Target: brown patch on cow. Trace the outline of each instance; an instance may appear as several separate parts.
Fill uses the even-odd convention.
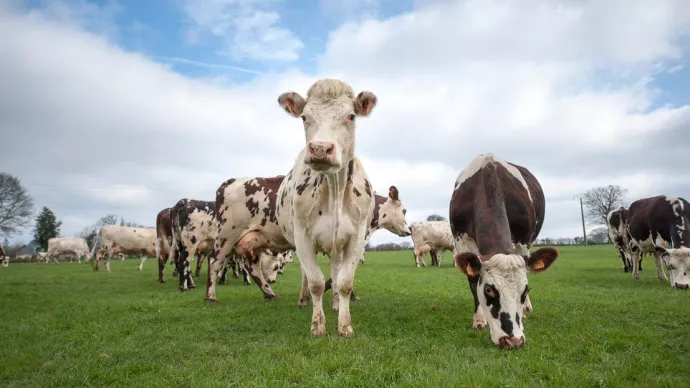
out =
[[[250,211],[251,216],[256,216],[257,213],[258,215],[259,209],[259,203],[252,198],[248,198],[245,204],[246,208]]]
[[[302,195],[303,193],[309,185],[310,178],[311,177],[307,176],[304,181],[300,184],[296,186],[296,190],[298,195]]]
[[[373,216],[370,225],[371,229],[376,229],[379,225],[379,219],[380,209],[382,205],[386,202],[387,198],[376,194],[374,199],[375,203],[373,212]]]
[[[361,195],[361,194],[357,188],[355,187],[353,187],[353,193],[358,197],[362,196]]]
[[[349,163],[348,165],[347,178],[346,182],[352,182],[352,178],[354,171],[354,159],[352,159]]]
[[[171,241],[172,237],[172,225],[171,212],[172,208],[166,208],[159,212],[156,219],[156,226],[157,238],[163,239],[167,241]],[[161,244],[161,253],[163,257],[168,257],[169,253],[167,248],[166,248],[165,244]]]
[[[372,187],[370,183],[366,178],[365,180],[365,191],[367,195],[371,197],[372,193]]]
[[[230,178],[221,184],[216,193],[216,206],[218,210],[223,204],[224,198],[224,194],[226,187],[227,187],[235,182],[237,180],[234,178]]]

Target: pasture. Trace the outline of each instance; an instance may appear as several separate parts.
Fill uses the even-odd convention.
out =
[[[491,343],[488,332],[472,330],[472,299],[465,276],[453,266],[447,252],[440,268],[414,268],[412,252],[367,252],[367,263],[358,267],[354,290],[362,299],[351,304],[355,338],[347,339],[337,336],[336,315],[330,312],[331,290],[325,296],[328,336],[313,339],[309,333],[311,308],[296,308],[300,282],[299,262],[289,264],[273,288],[281,300],[265,303],[256,285],[244,286],[241,279],[228,278],[228,284],[218,286],[218,305],[203,302],[206,274],[206,263],[196,289],[181,294],[176,278],[171,278],[172,266],[166,268],[167,284],[156,283],[156,260],[147,260],[143,272],[137,272],[138,259],[111,261],[113,273],[93,272],[88,264],[11,264],[9,268],[0,268],[0,363],[0,387],[96,386],[139,387],[303,386],[308,387],[384,386],[477,387],[506,386],[688,387],[690,378],[690,294],[657,279],[652,259],[645,257],[640,281],[634,282],[629,273],[623,273],[613,246],[560,247],[561,256],[548,272],[529,275],[534,310],[526,320],[527,343],[523,349],[503,351]],[[324,273],[328,273],[327,261],[320,259]]]

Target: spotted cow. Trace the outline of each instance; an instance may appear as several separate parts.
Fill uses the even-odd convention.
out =
[[[0,244],[0,264],[4,267],[8,267],[9,263],[9,256],[7,256],[5,251],[1,243]]]
[[[227,181],[218,189],[216,201],[220,223],[218,236],[210,259],[211,268],[206,296],[207,300],[216,301],[215,279],[224,259],[234,247],[244,260],[245,266],[268,300],[275,298],[275,294],[256,266],[258,253],[267,248],[281,251],[293,249],[298,254],[304,280],[311,294],[313,309],[310,332],[317,337],[326,334],[326,323],[322,300],[326,282],[316,259],[317,252],[328,253],[333,285],[332,309],[338,312],[338,334],[347,337],[354,335],[349,305],[355,270],[363,253],[374,204],[371,185],[359,160],[355,157],[354,136],[357,116],[368,116],[376,104],[377,98],[372,92],[361,92],[357,96],[349,85],[339,80],[323,79],[316,82],[309,88],[306,99],[294,92],[283,93],[278,99],[279,105],[292,116],[302,120],[307,143],[296,159],[293,167],[285,177],[232,179]]]
[[[629,235],[627,227],[627,209],[622,206],[609,212],[607,216],[607,224],[610,238],[618,252],[620,258],[623,264],[623,268],[624,272],[632,272],[632,262],[630,250],[630,244]],[[642,261],[640,260],[638,264],[638,270],[642,270]]]
[[[56,238],[48,239],[48,247],[47,252],[49,259],[57,262],[57,259],[62,258],[69,258],[71,264],[74,258],[76,258],[80,264],[83,257],[86,261],[91,258],[91,254],[85,239],[77,237]]]
[[[428,253],[433,252],[432,257],[432,265],[440,266],[440,261],[437,257],[438,253],[442,256],[444,251],[453,251],[454,247],[454,240],[452,236],[450,225],[448,221],[421,221],[412,223],[410,228],[412,233],[412,238],[414,247],[413,254],[417,268],[421,266],[426,267],[426,263],[422,257]]]
[[[180,199],[170,211],[172,227],[172,238],[170,254],[171,259],[176,263],[176,267],[180,277],[180,290],[184,291],[195,287],[191,274],[189,263],[196,253],[204,254],[211,249],[217,229],[217,225],[215,220],[216,210],[215,202],[189,199]]]
[[[371,222],[367,231],[365,247],[374,232],[381,229],[385,229],[401,237],[405,237],[411,234],[410,228],[407,224],[405,218],[406,210],[399,197],[399,191],[395,186],[391,186],[387,197],[375,194],[374,196],[375,202]],[[308,304],[310,295],[305,283],[303,281],[303,287],[300,295],[305,299],[300,298],[299,306],[305,306]],[[326,281],[326,291],[332,288],[332,277]],[[355,293],[353,288],[351,295],[351,300],[357,300],[361,299]],[[360,260],[360,264],[365,263],[364,254]]]
[[[627,225],[630,242],[630,247],[633,264],[633,279],[639,280],[638,267],[641,252],[654,254],[659,280],[670,280],[670,286],[679,289],[688,289],[690,281],[688,274],[690,270],[690,204],[684,198],[660,195],[653,197],[645,198],[635,201],[629,206],[627,214]],[[661,263],[662,259],[669,271],[670,279],[667,279]]]
[[[543,224],[545,205],[543,192],[537,179],[525,168],[488,154],[478,156],[458,175],[450,203],[450,225],[455,241],[456,264],[467,276],[475,304],[474,309],[473,326],[480,330],[487,326],[487,316],[491,340],[503,349],[522,347],[525,342],[523,322],[524,312],[527,308],[529,287],[526,271],[539,272],[546,271],[558,257],[558,251],[550,247],[541,248],[530,254],[529,248],[536,239]]]
[[[106,272],[110,272],[110,258],[120,253],[129,254],[138,254],[142,256],[147,255],[155,256],[156,228],[136,227],[129,227],[113,225],[102,226],[97,235],[97,238],[100,243],[100,248],[97,254],[93,254],[98,244],[95,241],[92,253],[95,259],[91,261],[94,271],[98,271],[101,259],[105,259]]]

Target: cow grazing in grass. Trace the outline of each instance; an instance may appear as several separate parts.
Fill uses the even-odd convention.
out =
[[[95,260],[91,261],[95,272],[100,268],[100,259],[105,259],[106,272],[110,272],[110,258],[120,253],[137,255],[136,254],[142,255],[142,260],[145,255],[155,255],[156,233],[156,228],[134,227],[129,227],[112,225],[102,226],[98,233],[97,237],[100,242],[100,248],[94,256]],[[98,244],[94,243],[93,252]]]
[[[406,210],[399,197],[399,191],[395,186],[391,186],[387,197],[374,194],[375,204],[372,217],[371,222],[367,231],[365,247],[374,232],[380,229],[385,229],[396,235],[403,237],[409,236],[411,232],[405,219]],[[303,284],[299,304],[301,306],[307,306],[310,295],[303,278]],[[332,288],[332,277],[326,281],[326,291]],[[351,295],[351,300],[359,300],[360,298],[356,296],[353,288]],[[364,253],[359,263],[365,263]]]
[[[627,218],[631,254],[633,261],[633,278],[638,281],[639,277],[637,268],[641,253],[650,253],[654,255],[658,271],[659,280],[668,280],[660,263],[663,260],[669,271],[671,286],[680,289],[688,289],[690,281],[688,274],[690,270],[690,204],[684,198],[660,195],[635,201],[628,207]]]
[[[432,265],[440,266],[440,260],[437,255],[443,255],[444,251],[454,251],[454,240],[451,232],[451,228],[448,221],[422,221],[412,223],[410,227],[412,234],[414,249],[413,253],[415,261],[415,265],[419,268],[420,266],[427,267],[423,258],[427,253],[433,252],[432,259]]]
[[[48,240],[48,247],[47,252],[49,259],[56,260],[60,258],[69,258],[71,264],[74,258],[76,258],[80,264],[82,258],[89,261],[91,258],[91,254],[85,239],[77,237],[66,237],[64,238],[52,238]]]
[[[549,247],[541,248],[530,254],[529,248],[536,239],[543,224],[545,205],[543,192],[537,179],[525,168],[488,154],[476,157],[458,176],[450,203],[450,223],[455,242],[456,264],[467,276],[475,302],[473,324],[476,329],[484,329],[487,325],[487,317],[492,342],[504,349],[522,346],[525,342],[523,323],[524,309],[528,309],[528,281],[526,271],[541,272],[547,270],[558,257],[558,250]]]
[[[5,251],[1,243],[0,244],[0,264],[5,267],[8,267],[9,263],[9,256],[7,256]]]
[[[180,277],[180,290],[184,291],[195,287],[192,277],[189,263],[199,250],[200,256],[212,248],[217,229],[216,218],[215,202],[186,199],[180,199],[170,211],[172,226],[172,239],[170,257],[176,264],[177,271]]]
[[[373,93],[363,92],[356,95],[348,84],[338,80],[323,79],[314,83],[308,90],[306,99],[294,92],[283,93],[278,99],[280,106],[291,115],[302,120],[307,143],[296,159],[293,167],[285,177],[233,179],[226,181],[217,191],[217,206],[220,225],[213,253],[210,258],[210,269],[206,300],[216,301],[215,283],[218,270],[233,248],[243,257],[246,268],[267,299],[275,299],[275,294],[257,266],[258,254],[266,248],[281,251],[295,249],[312,298],[313,310],[310,332],[316,336],[322,336],[327,332],[322,300],[326,282],[315,257],[319,251],[328,254],[333,282],[333,310],[338,312],[338,333],[347,337],[354,335],[349,305],[355,270],[363,253],[374,204],[372,189],[363,167],[354,152],[356,120],[358,116],[368,116],[378,101]]]

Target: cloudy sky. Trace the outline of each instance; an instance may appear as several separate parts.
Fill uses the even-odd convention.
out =
[[[2,0],[0,12],[0,170],[19,176],[34,198],[38,209],[47,205],[63,220],[62,236],[73,235],[105,213],[117,213],[126,219],[153,226],[157,212],[184,197],[212,200],[218,185],[228,177],[285,175],[304,143],[302,123],[283,112],[276,103],[278,94],[292,90],[303,94],[316,79],[333,76],[348,81],[356,91],[372,90],[380,99],[370,118],[359,120],[356,148],[378,193],[395,184],[406,206],[409,221],[424,220],[431,212],[446,216],[455,176],[478,154],[490,152],[530,169],[539,179],[546,193],[547,211],[541,237],[571,237],[580,234],[578,193],[599,185],[618,184],[630,189],[630,200],[661,193],[690,197],[690,1],[684,0],[464,0],[98,0]],[[403,240],[384,230],[374,235],[372,243]],[[29,230],[12,240],[29,241]]]

